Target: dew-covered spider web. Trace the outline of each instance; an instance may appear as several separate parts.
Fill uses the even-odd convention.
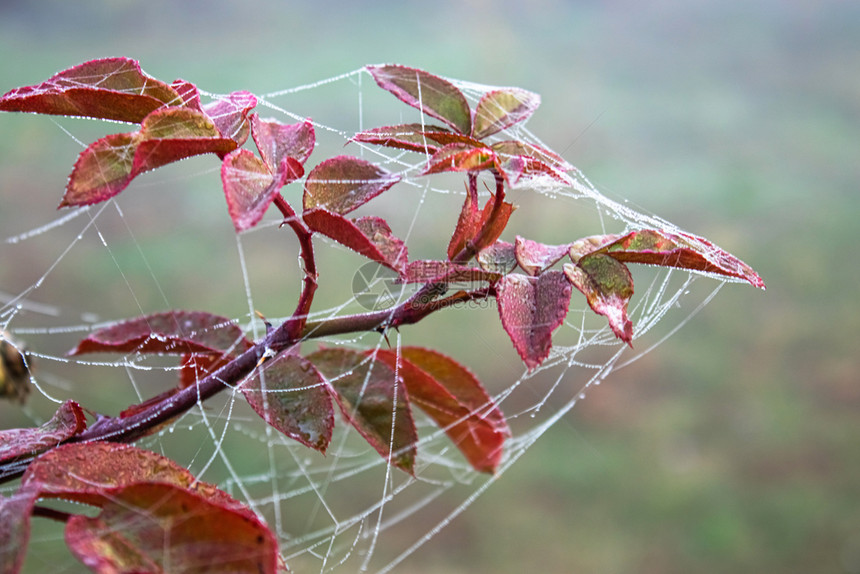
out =
[[[324,346],[366,349],[422,345],[440,350],[473,370],[507,418],[512,434],[496,474],[475,472],[438,426],[414,409],[420,439],[414,477],[392,466],[339,417],[331,445],[324,456],[284,436],[261,420],[236,389],[229,389],[136,443],[190,469],[199,479],[215,483],[259,514],[278,536],[282,557],[293,572],[416,572],[419,554],[502,476],[552,426],[619,369],[632,368],[710,301],[727,279],[672,269],[632,266],[637,289],[629,310],[634,326],[633,349],[622,343],[575,289],[565,322],[554,335],[551,356],[532,373],[522,364],[501,325],[492,299],[441,311],[419,323],[383,333],[374,331],[306,341],[303,350]],[[216,160],[209,156],[191,159],[139,177],[120,195],[102,204],[58,212],[54,210],[74,159],[86,144],[117,126],[84,119],[4,116],[2,130],[36,128],[17,137],[40,137],[53,143],[44,173],[27,173],[0,159],[0,328],[18,344],[27,346],[31,369],[26,404],[0,404],[0,419],[23,427],[43,424],[63,400],[76,399],[88,412],[112,415],[176,385],[177,358],[143,354],[67,356],[67,352],[96,329],[116,321],[172,309],[204,310],[232,318],[253,341],[265,334],[266,322],[277,325],[293,311],[303,278],[295,240],[271,208],[263,224],[236,236],[227,214]],[[361,213],[383,216],[409,247],[409,258],[442,259],[466,192],[462,175],[422,176],[426,155],[349,141],[360,130],[427,119],[378,88],[364,69],[259,97],[257,112],[288,124],[312,117],[318,142],[307,168],[338,153],[360,155],[403,177],[396,187],[361,208]],[[652,228],[680,231],[671,224],[604,196],[577,170],[568,186],[547,178],[510,192],[508,198],[519,206],[502,238],[512,242],[516,234],[553,245],[586,236]],[[323,236],[314,236],[321,284],[310,319],[317,320],[396,305],[415,290],[395,284],[379,267]],[[62,548],[62,529],[35,523],[26,571],[79,571],[82,567]],[[498,135],[551,148],[521,124]],[[492,87],[453,80],[473,105]],[[298,207],[301,195],[301,180],[283,188],[285,199]],[[481,197],[487,198],[493,182],[481,181]],[[26,153],[38,159],[39,146],[30,146]],[[6,483],[0,493],[9,494],[15,485]]]

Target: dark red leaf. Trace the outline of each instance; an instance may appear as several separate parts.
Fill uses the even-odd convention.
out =
[[[72,552],[92,571],[105,574],[152,572],[207,572],[224,573],[247,572],[276,574],[278,562],[278,548],[276,536],[252,513],[238,513],[198,494],[171,484],[151,482],[128,485],[114,490],[110,499],[104,502],[101,513],[97,517],[73,516],[66,524],[66,542]]]
[[[750,267],[742,261],[702,238],[689,234],[650,229],[645,229],[631,232],[619,238],[615,236],[607,236],[610,240],[598,250],[619,261],[641,263],[694,270],[745,280],[755,287],[764,288],[765,284],[759,275]]]
[[[60,72],[41,84],[14,89],[0,98],[0,111],[16,111],[58,115],[80,116],[139,123],[151,112],[162,107],[183,105],[184,100],[172,87],[145,74],[136,61],[125,58],[110,58],[90,61]]]
[[[368,258],[401,273],[404,269],[407,262],[407,249],[404,243],[392,234],[390,229],[385,221],[377,217],[365,217],[352,220],[326,210],[317,208],[305,211],[302,217],[309,228],[333,239]]]
[[[483,147],[482,143],[470,137],[450,131],[445,128],[417,123],[387,126],[364,131],[353,137],[351,141],[375,144],[428,154],[433,154],[439,149],[439,145],[445,145],[453,143],[460,143],[469,144],[475,147]]]
[[[498,273],[489,272],[482,269],[453,263],[449,261],[425,260],[417,260],[409,263],[401,280],[404,283],[423,283],[427,282],[440,283],[478,283],[497,280],[502,276]]]
[[[617,337],[632,346],[633,326],[627,315],[628,303],[634,292],[632,275],[624,264],[602,253],[594,253],[583,256],[575,265],[569,263],[564,265],[564,272],[570,282],[585,295],[590,307],[597,313],[606,317],[611,328]]]
[[[513,271],[517,265],[515,245],[504,241],[497,240],[495,243],[479,251],[476,258],[481,268],[489,272],[503,274],[507,274]]]
[[[483,95],[476,106],[473,130],[473,137],[481,139],[525,120],[533,114],[540,104],[540,95],[525,90],[514,88],[506,88],[492,91]]]
[[[234,349],[240,349],[249,344],[242,331],[232,320],[205,312],[171,311],[141,317],[120,322],[96,331],[80,342],[70,355],[76,355],[95,352],[121,352],[182,354],[193,353],[221,354]]]
[[[203,110],[217,128],[222,137],[233,140],[239,146],[243,145],[247,139],[250,132],[248,116],[250,112],[257,104],[257,100],[254,95],[246,91],[237,91],[204,106]]]
[[[284,185],[301,177],[304,171],[302,165],[292,157],[282,157],[281,165],[276,171],[277,175],[271,171],[267,165],[250,151],[245,149],[237,149],[225,157],[222,163],[221,177],[230,216],[237,233],[251,228],[259,223],[278,192]]]
[[[367,69],[379,86],[395,95],[400,100],[444,122],[463,134],[471,134],[471,112],[465,97],[459,89],[449,82],[439,77],[417,69],[396,65],[382,65],[380,66],[369,66]]]
[[[87,426],[85,416],[79,405],[73,401],[66,401],[59,408],[50,420],[38,428],[12,429],[0,431],[0,462],[4,463],[21,457],[35,455],[43,452],[82,432]]]
[[[401,374],[412,402],[426,412],[445,432],[474,468],[482,472],[495,472],[501,459],[503,444],[510,434],[505,418],[473,374],[456,361],[433,350],[416,347],[401,348],[400,365],[395,351],[379,351],[376,356]]]
[[[517,236],[515,242],[515,250],[517,262],[524,271],[530,275],[538,275],[556,263],[569,254],[571,244],[551,246],[547,245]]]
[[[30,535],[30,519],[32,510],[38,497],[38,493],[30,490],[22,489],[7,498],[0,495],[0,574],[18,574],[21,570],[25,558]]]
[[[484,147],[477,148],[468,144],[454,143],[446,145],[440,149],[429,159],[428,164],[423,173],[424,175],[452,171],[478,171],[494,167],[496,162],[496,155],[491,149]]]
[[[519,274],[511,274],[504,277],[497,284],[497,303],[503,327],[510,337],[517,351],[530,370],[540,365],[548,356],[552,346],[551,336],[553,331],[562,324],[568,311],[571,291],[570,284],[561,271],[550,270],[536,277],[531,277]]]
[[[256,113],[250,116],[252,136],[264,162],[271,172],[277,172],[283,161],[287,157],[291,158],[300,164],[304,164],[312,153],[315,145],[315,133],[313,125],[309,120],[303,122],[287,125],[272,120],[268,121],[260,119]]]
[[[343,215],[347,214],[388,189],[400,180],[399,176],[392,174],[380,167],[363,159],[350,156],[337,156],[321,162],[307,175],[303,200],[304,210],[323,208],[331,212]]]
[[[250,405],[266,422],[287,436],[324,453],[331,440],[334,423],[334,413],[329,386],[310,361],[297,355],[284,353],[264,365],[262,373],[257,373],[246,381],[241,388]]]
[[[144,172],[187,157],[207,153],[227,153],[236,147],[236,142],[221,137],[214,125],[203,113],[187,108],[173,107],[155,111],[144,119],[140,131],[128,134],[114,134],[98,140],[81,153],[70,177],[61,207],[92,204],[106,200],[122,191],[134,177]]]
[[[327,379],[336,392],[336,399],[345,417],[381,456],[399,468],[412,474],[416,452],[417,434],[409,405],[406,388],[402,381],[396,379],[394,371],[384,363],[367,357],[363,353],[346,349],[323,349],[306,356]]]

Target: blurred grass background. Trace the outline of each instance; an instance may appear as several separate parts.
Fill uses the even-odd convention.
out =
[[[601,191],[707,237],[751,264],[767,281],[767,293],[730,284],[674,338],[591,393],[464,514],[402,565],[407,572],[598,572],[603,573],[860,572],[860,310],[856,248],[860,208],[860,3],[849,1],[586,1],[294,2],[45,0],[0,3],[0,90],[35,83],[64,68],[92,58],[123,55],[140,60],[146,72],[166,80],[181,76],[214,93],[243,89],[263,93],[317,81],[373,63],[399,62],[451,77],[490,84],[520,86],[543,94],[543,104],[528,127],[585,173]],[[50,120],[5,115],[0,120],[0,225],[3,238],[30,228],[19,219],[56,202],[77,148]],[[176,210],[162,210],[134,228],[153,234],[140,239],[172,257],[149,260],[157,277],[173,277],[210,247],[212,239],[194,234],[196,221],[219,219],[229,227],[222,203],[191,193]],[[115,269],[83,269],[41,296],[54,303],[127,315],[128,302],[109,288],[93,290],[93,277],[122,282]],[[0,260],[0,289],[14,293],[35,281],[66,245],[53,244],[23,260]],[[186,274],[188,306],[233,315],[247,311],[198,287],[210,279]],[[556,209],[522,225],[565,232],[566,215]],[[308,115],[343,113],[345,130],[356,110],[337,110],[338,102],[318,102]],[[2,426],[24,424],[11,406],[1,405]],[[191,186],[217,185],[214,173],[188,181]],[[72,131],[83,140],[92,128],[83,122]],[[240,278],[227,274],[220,281],[241,289]]]

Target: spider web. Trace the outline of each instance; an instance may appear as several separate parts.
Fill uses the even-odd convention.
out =
[[[413,557],[499,479],[551,427],[615,371],[629,367],[675,332],[714,297],[727,278],[703,279],[701,274],[637,266],[633,271],[638,291],[631,304],[635,350],[621,343],[575,290],[565,324],[554,334],[554,349],[543,365],[530,373],[520,364],[491,304],[444,311],[418,324],[384,334],[372,332],[306,342],[306,351],[320,344],[364,349],[424,345],[435,347],[475,370],[512,427],[502,463],[494,475],[474,472],[441,430],[415,412],[420,439],[414,477],[391,466],[343,421],[337,422],[334,438],[325,457],[289,439],[261,421],[236,389],[222,393],[136,444],[172,458],[203,480],[215,483],[263,516],[280,540],[282,556],[293,572],[369,572],[418,571]],[[296,249],[273,216],[251,231],[236,236],[229,222],[212,158],[199,158],[139,178],[120,196],[102,204],[57,214],[47,209],[62,187],[37,192],[39,209],[0,212],[0,329],[27,345],[32,360],[31,395],[23,411],[32,426],[43,423],[62,400],[74,399],[93,412],[113,413],[174,386],[178,370],[174,360],[146,355],[67,357],[66,352],[92,331],[113,321],[175,308],[205,310],[230,316],[254,339],[266,332],[258,310],[276,325],[293,306],[302,277]],[[402,183],[361,210],[385,217],[410,248],[410,258],[441,258],[464,196],[462,176],[420,177],[425,159],[419,154],[351,143],[345,152],[342,148],[357,131],[376,126],[424,120],[417,111],[399,104],[375,85],[363,69],[259,97],[260,113],[290,123],[312,116],[319,146],[308,164],[339,153],[359,154],[402,176]],[[651,227],[680,231],[670,223],[604,196],[578,171],[569,187],[552,180],[536,180],[509,196],[521,207],[509,226],[510,232],[548,243]],[[316,249],[320,265],[320,289],[311,320],[367,310],[368,294],[387,306],[412,294],[407,288],[395,288],[354,253],[318,235]],[[69,557],[57,563],[59,530],[34,530],[26,568],[76,571],[80,566]],[[91,140],[92,122],[63,118],[38,120],[66,135],[68,166],[75,155],[72,148]],[[452,80],[473,104],[492,87]],[[548,147],[521,124],[500,135]],[[542,209],[565,213],[565,230],[545,226]],[[288,200],[296,205],[299,182],[283,190]],[[1,406],[4,421],[17,406]],[[3,181],[5,204],[13,184]]]

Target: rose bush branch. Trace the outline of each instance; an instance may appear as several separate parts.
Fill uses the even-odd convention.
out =
[[[59,207],[85,206],[111,200],[143,173],[194,155],[213,154],[221,163],[221,184],[229,216],[238,234],[257,226],[273,204],[298,242],[303,275],[301,290],[292,315],[254,342],[235,321],[204,311],[174,310],[125,319],[93,331],[69,353],[74,356],[93,353],[177,355],[180,365],[177,385],[113,416],[99,414],[89,425],[85,410],[72,399],[62,404],[50,421],[37,428],[0,430],[0,482],[21,478],[14,495],[0,499],[0,574],[15,574],[21,570],[32,515],[64,520],[68,547],[94,571],[161,571],[165,539],[171,543],[171,568],[196,567],[203,560],[237,572],[283,572],[276,537],[253,512],[213,485],[202,482],[174,462],[128,444],[153,433],[226,388],[236,390],[270,427],[307,447],[325,453],[332,439],[336,411],[388,464],[414,475],[419,439],[411,409],[418,407],[445,433],[475,471],[494,473],[501,463],[510,432],[504,414],[477,378],[459,362],[431,348],[404,346],[395,349],[303,348],[302,342],[337,335],[414,325],[434,312],[494,298],[502,327],[528,370],[535,370],[550,356],[553,333],[565,320],[573,293],[578,290],[619,340],[631,346],[637,332],[626,311],[635,289],[627,264],[639,263],[679,268],[744,281],[764,289],[764,282],[748,265],[702,238],[668,229],[627,229],[550,246],[516,234],[512,243],[501,239],[516,206],[506,200],[507,189],[573,185],[572,166],[552,151],[511,136],[539,108],[539,95],[514,87],[486,91],[472,107],[456,84],[418,69],[391,64],[364,68],[378,86],[421,113],[421,122],[377,127],[355,134],[350,141],[424,156],[422,178],[455,171],[466,177],[466,194],[454,229],[440,259],[410,259],[407,247],[382,217],[350,215],[399,183],[403,176],[359,157],[340,155],[323,159],[305,173],[317,142],[310,119],[287,125],[255,114],[256,96],[241,90],[204,104],[195,85],[181,79],[168,84],[147,75],[133,59],[112,58],[87,62],[56,74],[44,82],[11,90],[0,99],[0,110],[78,116],[132,123],[139,129],[104,137],[87,146],[75,162]],[[319,275],[313,249],[317,233],[394,272],[400,285],[417,284],[417,292],[389,309],[310,321]],[[0,395],[20,399],[21,367],[7,380],[8,364],[25,366],[16,347],[10,364],[6,336],[2,337]],[[99,507],[98,517],[50,512],[35,503],[54,496]],[[291,182],[303,185],[301,210],[289,205],[280,190]],[[482,207],[478,186],[484,174],[495,184]],[[187,519],[219,527],[177,529]],[[218,549],[205,557],[194,554],[199,547]],[[144,512],[152,521],[133,520]],[[451,285],[467,286],[449,295]]]

